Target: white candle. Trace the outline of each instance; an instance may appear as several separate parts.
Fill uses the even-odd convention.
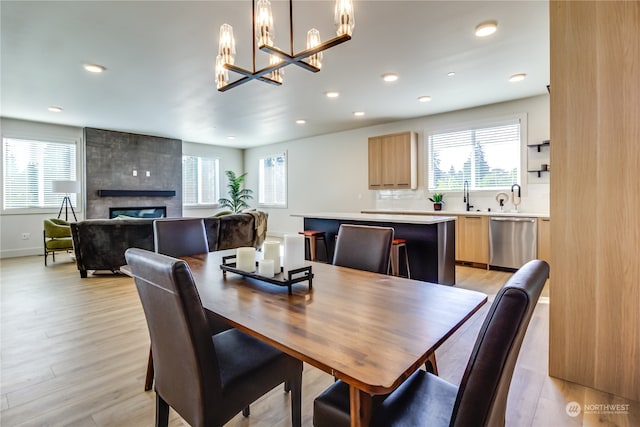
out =
[[[305,247],[304,236],[298,235],[292,235],[284,234],[284,271],[285,275],[291,270],[300,268],[305,266]]]
[[[268,241],[268,240],[264,242],[263,247],[264,259],[273,261],[274,274],[280,273],[280,268],[281,264],[280,259],[280,243],[277,241]]]
[[[270,277],[268,278],[274,277],[274,261],[271,259],[266,259],[258,261],[258,272],[261,276]]]
[[[255,272],[255,248],[251,247],[241,247],[237,248],[236,255],[236,267],[237,269],[249,272]]]

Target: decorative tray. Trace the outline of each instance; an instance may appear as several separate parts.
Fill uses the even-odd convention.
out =
[[[282,270],[273,277],[268,277],[258,274],[257,271],[258,262],[256,262],[256,272],[249,272],[242,270],[236,268],[236,262],[231,262],[230,260],[235,260],[237,255],[231,255],[222,257],[223,262],[220,266],[221,271],[222,270],[225,277],[227,272],[235,273],[247,277],[270,283],[275,285],[288,287],[288,293],[292,295],[292,285],[298,283],[305,281],[309,281],[309,289],[312,289],[312,278],[313,280],[312,266],[306,266],[301,268],[290,270],[287,275],[283,271],[282,267],[279,268]],[[302,272],[303,274],[298,277],[292,277]]]

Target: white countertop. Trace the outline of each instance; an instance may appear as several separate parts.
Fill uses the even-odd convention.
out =
[[[381,222],[403,223],[422,224],[434,224],[443,222],[454,221],[456,217],[448,216],[432,216],[424,214],[413,215],[407,214],[401,214],[397,215],[384,213],[365,213],[343,212],[314,212],[310,213],[293,214],[290,216],[308,218],[346,220],[362,221]]]
[[[470,212],[462,211],[452,211],[444,210],[440,211],[426,210],[380,209],[363,210],[363,214],[378,214],[398,216],[403,215],[417,216],[422,215],[428,216],[433,215],[444,216],[448,215],[455,216],[465,215],[486,216],[522,217],[539,218],[550,218],[549,214],[540,213],[516,212],[506,211],[502,212],[498,211],[468,211]]]

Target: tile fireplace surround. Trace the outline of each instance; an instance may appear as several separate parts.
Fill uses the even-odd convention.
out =
[[[84,128],[84,135],[86,146],[86,219],[110,219],[109,209],[114,207],[125,208],[152,208],[160,206],[166,207],[166,217],[182,217],[182,141],[173,139],[91,128]]]

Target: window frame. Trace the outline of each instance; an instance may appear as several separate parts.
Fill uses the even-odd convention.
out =
[[[527,158],[527,154],[526,150],[528,142],[527,117],[526,113],[512,115],[501,116],[479,120],[462,123],[450,126],[435,127],[424,131],[424,153],[425,167],[422,169],[424,174],[424,185],[426,190],[429,194],[437,192],[454,193],[463,193],[463,188],[448,190],[435,189],[430,187],[431,167],[431,151],[430,137],[435,134],[453,133],[471,130],[476,130],[513,124],[519,122],[520,126],[519,157],[519,162],[517,178],[517,182],[523,189],[525,192],[527,181],[527,170],[526,166]],[[510,185],[498,188],[470,188],[475,193],[488,194],[506,190],[510,191],[512,183]]]
[[[260,156],[258,160],[258,203],[258,207],[267,208],[277,208],[284,209],[288,208],[288,179],[289,175],[288,170],[288,153],[286,149],[285,151],[279,153]],[[284,157],[284,203],[277,203],[261,202],[263,194],[262,187],[263,189],[263,177],[261,171],[263,162],[269,158],[275,158],[278,157]]]
[[[183,197],[182,204],[184,209],[209,209],[213,208],[215,209],[219,207],[218,201],[221,197],[220,180],[220,164],[221,160],[220,157],[214,156],[203,156],[182,153],[182,193]],[[185,203],[184,178],[185,180],[184,167],[184,158],[189,157],[200,159],[214,160],[216,165],[216,179],[215,191],[216,193],[215,198],[215,203],[203,203],[189,204]],[[201,197],[202,190],[199,180],[197,192],[197,198]]]
[[[0,165],[2,169],[2,173],[0,173],[0,211],[2,215],[48,214],[58,214],[64,195],[59,195],[60,201],[57,206],[51,206],[20,208],[5,208],[5,175],[6,171],[5,160],[5,140],[17,140],[71,145],[75,147],[75,157],[73,161],[75,165],[75,176],[74,180],[80,181],[81,187],[80,192],[76,194],[73,202],[73,206],[76,213],[82,213],[84,209],[84,193],[85,189],[84,176],[84,166],[81,160],[84,156],[84,147],[82,138],[77,138],[52,135],[45,132],[19,132],[12,131],[8,132],[3,132],[1,136],[0,159]]]

